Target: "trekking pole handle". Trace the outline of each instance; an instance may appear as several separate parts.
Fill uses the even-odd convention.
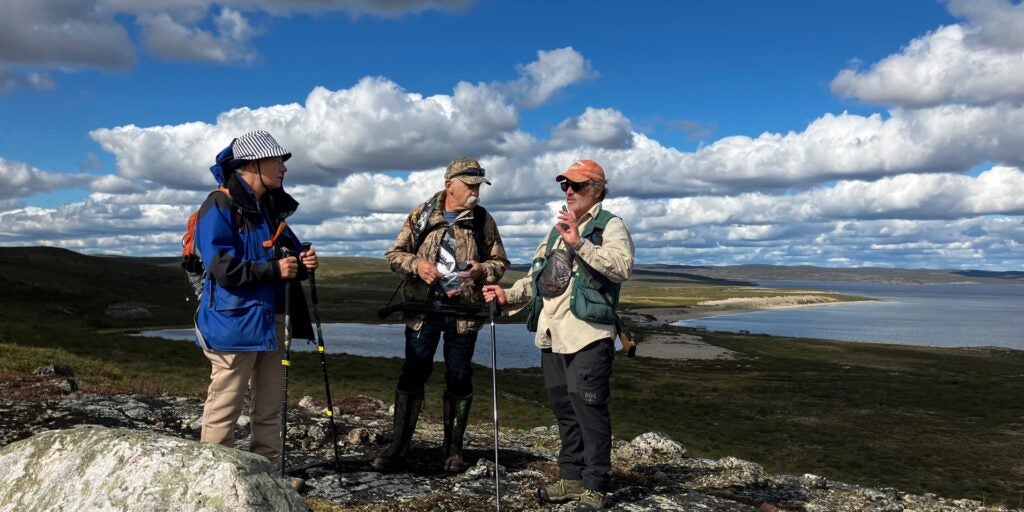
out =
[[[309,242],[302,242],[301,244],[302,252],[304,253],[310,250],[312,244]],[[297,257],[298,264],[300,268],[304,268],[305,266],[301,258]],[[310,271],[311,277],[312,279],[312,271]]]
[[[281,258],[286,259],[290,257],[295,257],[299,266],[301,266],[301,261],[298,257],[294,250],[289,247],[281,247],[280,252],[281,250]]]
[[[311,290],[311,299],[313,303],[317,321],[319,322],[319,312],[317,306],[318,305],[316,284],[315,283],[315,270],[310,270],[309,275]],[[308,252],[310,249],[312,244],[309,242],[303,242],[301,245],[303,252]],[[300,257],[298,260],[300,267],[305,267]]]

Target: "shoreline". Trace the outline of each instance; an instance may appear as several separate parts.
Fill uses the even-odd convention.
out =
[[[675,307],[661,308],[657,307],[632,309],[628,315],[639,323],[657,323],[668,327],[676,322],[700,318],[778,309],[800,308],[832,305],[864,301],[840,301],[815,295],[805,295],[798,297],[790,296],[724,299],[687,307]],[[638,346],[637,353],[642,357],[679,360],[699,360],[732,359],[737,356],[735,352],[704,341],[702,336],[680,332],[678,333],[659,333],[650,335]],[[808,300],[807,297],[817,297],[824,300],[812,299]]]
[[[791,296],[762,297],[750,298],[733,298],[714,301],[710,301],[692,306],[674,307],[657,307],[635,308],[630,311],[630,315],[638,322],[651,322],[669,324],[680,321],[706,317],[779,309],[801,308],[842,304],[857,302],[870,302],[874,300],[864,300],[840,301],[817,295],[807,294],[795,297]],[[820,299],[807,299],[807,297],[820,297]]]

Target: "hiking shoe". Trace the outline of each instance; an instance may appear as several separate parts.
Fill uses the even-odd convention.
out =
[[[541,487],[537,489],[538,499],[543,503],[564,503],[578,499],[583,495],[585,491],[582,480],[569,480],[561,479],[545,487]]]
[[[604,508],[606,499],[605,493],[587,489],[582,495],[576,509],[577,512],[589,512],[601,510]]]

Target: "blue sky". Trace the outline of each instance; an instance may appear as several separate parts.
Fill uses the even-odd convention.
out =
[[[509,2],[458,0],[324,1],[284,0],[15,0],[0,29],[0,245],[58,245],[87,253],[166,255],[176,252],[183,220],[213,184],[206,170],[217,150],[248,129],[269,129],[294,155],[285,184],[303,205],[292,224],[326,254],[380,257],[409,210],[442,186],[442,166],[463,153],[480,158],[495,184],[481,196],[498,221],[513,261],[524,261],[551,223],[561,195],[550,180],[578,157],[592,157],[606,166],[613,195],[606,206],[624,217],[634,234],[639,262],[702,265],[749,263],[1019,270],[1024,259],[1024,134],[1019,128],[1024,117],[1024,7],[1008,0],[628,2]]]

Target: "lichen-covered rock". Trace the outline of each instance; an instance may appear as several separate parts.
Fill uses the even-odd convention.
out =
[[[817,489],[823,489],[827,488],[827,479],[823,477],[814,474],[806,473],[800,479],[801,484],[806,487]]]
[[[362,428],[354,428],[349,431],[347,438],[347,442],[353,445],[357,445],[361,444],[369,438],[369,434],[367,433],[366,429]]]
[[[296,407],[289,411],[288,474],[306,479],[300,494],[316,508],[384,512],[403,510],[451,512],[494,512],[495,502],[493,424],[470,424],[467,430],[464,456],[472,466],[460,475],[443,471],[441,449],[443,429],[436,416],[421,417],[404,470],[383,474],[371,470],[369,462],[391,438],[391,418],[382,402],[368,397],[343,397],[335,403],[339,434],[348,433],[353,439],[339,437],[337,461],[328,419],[319,408]],[[611,512],[741,512],[797,510],[810,512],[1006,512],[1005,508],[968,500],[950,500],[930,494],[917,495],[884,488],[867,488],[811,475],[767,474],[758,464],[731,458],[716,460],[683,456],[665,434],[648,433],[630,441],[615,440],[611,488],[606,501]],[[0,447],[41,433],[87,424],[129,429],[139,434],[167,435],[180,442],[198,439],[203,402],[196,397],[72,394],[27,394],[36,401],[11,399],[22,382],[0,381]],[[502,509],[526,512],[574,511],[575,504],[538,504],[536,490],[557,478],[559,441],[557,425],[524,430],[501,429],[499,471]],[[119,484],[139,486],[131,480],[173,481],[184,497],[192,479],[214,481],[211,471],[202,476],[183,461],[167,479],[143,475],[150,455],[167,460],[163,448],[120,458],[116,470],[99,455],[80,468],[100,467],[100,477],[79,471],[94,486]],[[8,458],[0,449],[0,511],[61,509],[45,499],[11,498],[11,480],[6,480],[16,462],[59,467],[46,446]],[[65,510],[117,510],[116,506],[84,501],[84,490]],[[209,510],[181,499],[172,506],[134,506],[131,510]],[[248,446],[248,421],[242,421],[235,432],[239,447]],[[287,510],[287,505],[258,504],[239,509]],[[226,449],[244,459],[255,459],[266,468],[264,459]],[[23,384],[29,387],[48,377],[31,376]]]
[[[616,461],[628,465],[664,463],[677,463],[685,457],[686,449],[680,444],[661,432],[650,432],[639,435],[627,444],[619,448],[615,452]]]
[[[137,430],[84,427],[43,433],[3,447],[0,453],[0,512],[57,510],[70,511],[172,510],[193,511],[235,511],[252,510],[299,511],[308,509],[304,501],[285,481],[274,474],[274,469],[265,458],[233,449]]]
[[[718,472],[697,479],[700,485],[707,487],[721,488],[730,487],[762,486],[768,482],[763,467],[755,463],[731,457],[727,457],[716,461],[715,466]]]
[[[33,375],[40,376],[74,377],[75,375],[71,367],[59,365],[48,365],[36,368],[33,372]]]

